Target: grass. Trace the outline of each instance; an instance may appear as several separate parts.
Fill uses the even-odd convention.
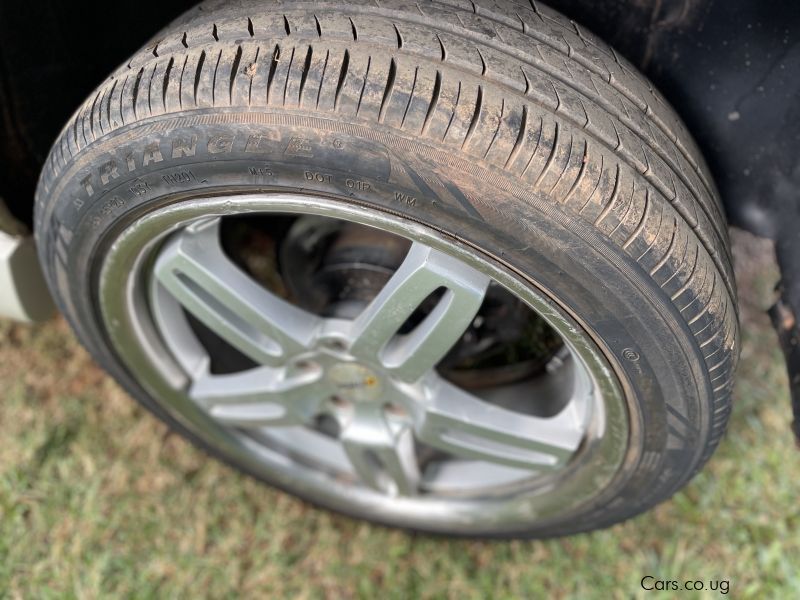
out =
[[[0,597],[228,597],[232,595],[313,598],[457,598],[568,597],[591,598],[669,597],[641,589],[640,580],[648,574],[662,580],[728,580],[733,597],[788,597],[800,595],[800,461],[790,432],[786,377],[776,338],[760,308],[768,304],[775,273],[762,246],[746,235],[735,236],[745,324],[742,359],[730,429],[709,466],[680,493],[647,514],[604,531],[551,541],[478,542],[439,539],[376,527],[324,512],[263,486],[209,459],[173,434],[140,408],[90,361],[62,320],[32,327],[0,322]],[[716,597],[720,592],[685,593],[681,596]]]

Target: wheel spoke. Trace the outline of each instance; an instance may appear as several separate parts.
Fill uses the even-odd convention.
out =
[[[416,459],[412,431],[407,426],[396,431],[387,423],[380,405],[364,405],[357,407],[353,420],[343,428],[340,439],[351,464],[362,481],[367,485],[390,495],[412,495],[417,493],[420,476]]]
[[[376,356],[390,373],[402,381],[413,382],[432,369],[457,341],[472,321],[480,307],[490,279],[459,260],[420,244],[414,242],[404,261],[387,284],[353,324],[351,352],[357,357],[374,360]],[[401,334],[400,330],[412,315],[432,293],[443,288],[443,292],[434,309],[410,332]]]
[[[420,441],[462,457],[467,457],[520,468],[542,471],[555,469],[566,463],[579,446],[583,435],[581,423],[572,409],[573,402],[554,417],[544,418],[520,414],[482,401],[467,392],[437,376],[431,376],[430,395],[416,416],[415,428]]]
[[[207,375],[195,381],[189,391],[189,396],[208,410],[211,415],[228,424],[248,427],[265,426],[285,426],[305,424],[315,415],[321,403],[331,393],[324,382],[321,370],[313,370],[289,377],[285,377],[285,370],[268,367],[260,367],[240,373],[229,375]]]
[[[155,266],[156,278],[189,312],[218,335],[257,363],[276,366],[283,362],[287,356],[306,348],[310,343],[319,324],[320,319],[271,294],[241,270],[225,256],[219,241],[219,219],[192,225],[168,243],[162,252]]]

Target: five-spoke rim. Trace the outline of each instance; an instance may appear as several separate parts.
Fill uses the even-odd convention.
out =
[[[101,275],[101,301],[113,342],[133,372],[150,377],[146,384],[166,406],[211,444],[256,471],[299,493],[341,509],[367,509],[365,516],[427,521],[444,510],[447,518],[485,523],[543,516],[589,496],[592,490],[611,478],[621,461],[627,439],[627,417],[618,381],[593,342],[551,300],[453,240],[417,224],[330,200],[277,194],[205,200],[152,213],[118,239]],[[220,214],[235,212],[292,212],[347,219],[403,235],[413,242],[403,262],[381,291],[355,319],[324,318],[302,310],[256,283],[227,257],[219,241]],[[434,368],[474,319],[490,281],[509,288],[558,328],[572,357],[571,398],[556,415],[545,417],[524,414],[487,402],[441,377]],[[188,313],[258,366],[232,374],[212,374],[207,353],[187,322]],[[416,454],[420,443],[453,459],[430,472],[422,472]],[[411,314],[436,291],[437,305],[411,331],[399,332]],[[322,413],[333,417],[338,425],[335,437],[321,435],[311,427]],[[120,302],[118,283],[124,280],[125,300]],[[557,496],[573,491],[569,503]],[[501,490],[495,499],[489,489]]]

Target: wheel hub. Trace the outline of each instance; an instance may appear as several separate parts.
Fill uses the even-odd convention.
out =
[[[336,391],[337,396],[345,401],[357,403],[372,402],[380,399],[384,388],[383,378],[373,370],[361,364],[353,362],[342,362],[334,365],[327,371],[327,376]]]

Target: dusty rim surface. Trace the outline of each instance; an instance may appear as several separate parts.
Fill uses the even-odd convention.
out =
[[[251,471],[299,495],[346,512],[424,529],[450,531],[457,527],[465,534],[505,530],[512,531],[534,518],[546,521],[550,516],[592,498],[618,472],[629,442],[627,407],[615,374],[593,342],[552,300],[467,247],[428,228],[325,199],[283,194],[256,196],[222,197],[168,207],[139,219],[114,243],[100,274],[100,304],[116,351],[164,408],[225,456],[244,463]],[[379,485],[367,485],[373,477],[350,455],[362,480],[349,485],[341,474],[338,447],[298,425],[309,424],[300,415],[287,421],[284,412],[272,419],[250,417],[251,407],[241,406],[244,417],[232,417],[230,403],[219,406],[226,412],[205,411],[191,395],[193,366],[201,349],[187,350],[188,339],[175,324],[177,307],[159,308],[153,322],[146,297],[159,297],[142,286],[151,282],[146,268],[160,269],[152,253],[170,232],[174,238],[194,218],[207,230],[210,216],[217,214],[235,215],[251,213],[299,213],[323,215],[371,225],[406,236],[416,243],[405,260],[411,261],[416,250],[431,247],[458,259],[444,264],[436,288],[455,276],[460,263],[480,270],[521,297],[550,323],[569,347],[575,370],[575,400],[554,417],[536,421],[522,414],[511,414],[493,431],[485,405],[456,388],[437,393],[442,384],[438,377],[420,379],[421,390],[409,386],[419,375],[400,385],[412,397],[398,400],[413,415],[440,394],[456,394],[459,409],[447,418],[447,401],[431,406],[451,437],[463,426],[473,404],[477,413],[462,442],[442,443],[426,431],[428,419],[424,410],[414,436],[466,458],[473,456],[496,464],[516,446],[502,447],[504,439],[524,449],[527,443],[513,437],[514,428],[529,419],[547,440],[550,432],[576,428],[576,444],[547,478],[546,462],[534,466],[540,477],[521,479],[521,474],[476,462],[465,472],[457,464],[453,492],[437,493],[436,488],[447,489],[447,471],[429,484],[428,494],[418,495],[407,468],[388,472],[400,490],[389,493]],[[320,362],[328,373],[360,366],[351,362],[336,362],[339,352],[327,353],[325,337],[321,356],[299,350],[305,366]],[[199,385],[227,391],[251,376],[245,373],[235,378],[200,376]],[[332,321],[322,329],[336,334],[335,340],[348,345],[350,321]],[[313,317],[275,307],[284,312],[283,323],[295,322],[305,328]],[[283,365],[286,358],[265,356],[255,348],[252,356],[271,365]],[[485,450],[475,450],[474,442],[484,435],[496,440]],[[208,253],[215,241],[204,238],[197,250]],[[380,396],[386,401],[392,397],[388,379]],[[234,333],[231,342],[244,349],[246,340]],[[213,289],[207,275],[198,275],[206,289]],[[375,416],[365,422],[376,437]],[[495,481],[494,490],[482,489],[480,482]],[[531,459],[519,459],[504,462],[518,467]],[[251,433],[229,428],[231,423],[248,428]],[[476,498],[469,498],[470,485],[477,486]],[[345,450],[347,446],[348,425],[342,432]],[[459,317],[470,308],[455,306]],[[369,360],[377,350],[367,350],[363,358]],[[340,474],[324,476],[335,465]],[[256,438],[252,427],[265,425]],[[358,448],[379,448],[359,441]],[[369,374],[380,373],[385,368],[379,365]],[[585,399],[581,390],[595,390]],[[214,266],[218,278],[224,266]],[[380,321],[393,318],[385,311]],[[247,306],[241,306],[239,314],[247,314]],[[555,451],[543,445],[539,452]],[[561,445],[566,434],[555,437]],[[398,456],[399,446],[388,458]],[[260,303],[272,301],[265,295]],[[442,330],[436,336],[450,335]]]

